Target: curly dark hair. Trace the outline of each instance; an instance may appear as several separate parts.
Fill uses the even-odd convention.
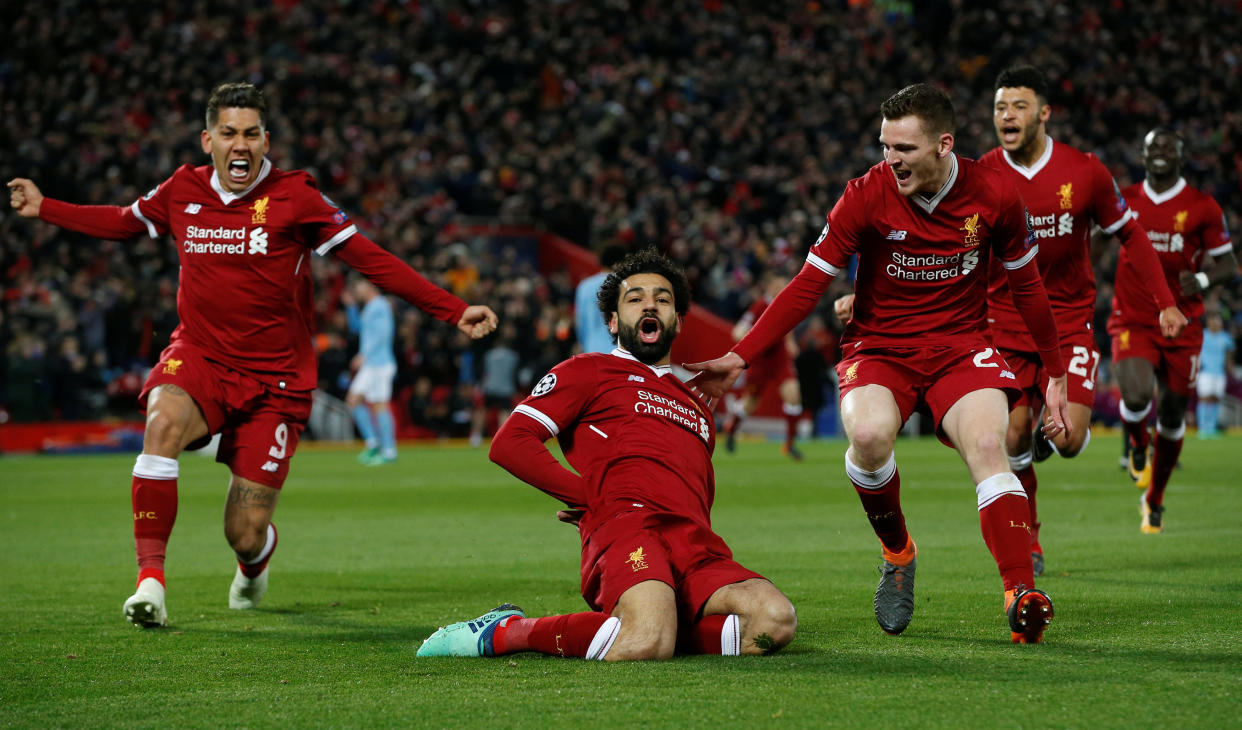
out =
[[[206,106],[206,127],[209,131],[214,128],[218,120],[220,108],[233,108],[254,109],[258,112],[261,126],[266,130],[268,106],[264,93],[252,84],[245,82],[227,82],[219,85],[213,89]]]
[[[931,84],[925,83],[918,83],[906,87],[895,93],[883,102],[880,108],[883,118],[887,120],[896,120],[908,116],[915,116],[919,119],[924,130],[934,136],[946,133],[955,135],[956,131],[955,109],[951,100],[945,91]]]
[[[690,290],[683,270],[654,248],[649,248],[629,254],[616,264],[613,271],[607,276],[597,295],[597,305],[606,324],[613,314],[618,310],[621,282],[632,275],[646,273],[663,276],[672,284],[675,310],[678,314],[686,314],[690,305]]]
[[[1018,65],[1006,68],[999,73],[994,86],[994,90],[1005,88],[1018,88],[1022,87],[1029,88],[1034,92],[1042,104],[1048,104],[1048,85],[1045,75],[1036,67],[1029,65]]]

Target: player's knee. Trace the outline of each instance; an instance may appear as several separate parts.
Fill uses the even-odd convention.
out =
[[[797,618],[795,609],[789,601],[782,598],[765,602],[757,613],[749,618],[746,638],[743,642],[743,653],[752,654],[766,654],[776,652],[793,641],[797,626]]]
[[[607,661],[667,660],[673,657],[676,646],[676,631],[664,631],[661,627],[645,625],[639,622],[632,621],[628,624],[622,619],[621,629],[613,646],[603,658]]]
[[[894,447],[894,436],[886,430],[881,428],[877,428],[870,424],[858,424],[850,435],[851,449],[856,458],[856,464],[863,468],[877,468],[886,462]]]
[[[238,556],[244,559],[252,559],[259,556],[266,544],[267,536],[267,525],[253,525],[245,523],[225,521],[225,535],[230,546]]]
[[[149,411],[144,434],[144,450],[163,455],[177,455],[180,451],[180,445],[185,434],[186,427],[183,419],[176,417],[172,409],[157,407]]]
[[[971,440],[975,449],[977,454],[993,456],[999,459],[1006,460],[1008,453],[1006,449],[1006,445],[999,434],[989,431],[984,431],[973,436]]]

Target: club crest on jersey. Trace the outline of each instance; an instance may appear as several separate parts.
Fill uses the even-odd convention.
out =
[[[183,360],[177,359],[169,359],[163,363],[163,374],[176,375],[178,370],[183,363]]]
[[[964,220],[964,225],[960,230],[965,233],[963,243],[970,248],[979,244],[978,232],[979,224],[979,214],[975,213]]]
[[[1130,332],[1128,329],[1120,332],[1118,336],[1118,342],[1121,350],[1126,350],[1130,349]]]
[[[1188,218],[1188,210],[1181,210],[1176,213],[1174,217],[1174,230],[1178,232],[1185,232],[1185,225]]]
[[[536,385],[532,391],[532,396],[541,396],[548,393],[556,386],[557,380],[557,376],[553,373],[547,373]]]
[[[270,202],[270,196],[265,196],[255,201],[251,206],[252,214],[251,224],[267,224],[267,215]]]
[[[645,559],[643,547],[639,546],[638,548],[630,553],[626,562],[630,564],[634,572],[641,570],[647,569],[649,566]]]
[[[1071,210],[1073,206],[1073,194],[1072,183],[1066,183],[1061,185],[1059,190],[1060,202],[1060,208],[1063,210]]]
[[[858,368],[861,363],[857,362],[848,367],[845,372],[842,382],[847,384],[852,383],[857,380],[858,374]]]

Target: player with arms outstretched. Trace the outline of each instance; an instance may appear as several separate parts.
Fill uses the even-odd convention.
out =
[[[1146,293],[1150,285],[1149,273],[1137,264],[1129,248],[1123,248],[1117,266],[1112,312],[1108,322],[1115,371],[1122,398],[1120,412],[1129,447],[1131,476],[1145,492],[1140,502],[1141,533],[1155,534],[1163,531],[1164,492],[1181,452],[1185,430],[1185,415],[1197,374],[1203,335],[1203,292],[1211,286],[1232,280],[1238,265],[1221,208],[1212,197],[1188,185],[1182,174],[1184,143],[1174,130],[1158,127],[1146,134],[1142,151],[1146,178],[1122,191],[1145,229],[1162,267],[1158,278],[1177,294],[1177,307],[1190,318],[1190,325],[1177,338],[1167,339],[1155,326],[1155,307]],[[1147,424],[1156,385],[1159,391],[1154,454],[1149,458],[1150,435]],[[1211,257],[1211,268],[1202,272],[1205,257]]]
[[[580,354],[554,367],[535,387],[493,439],[489,456],[513,475],[567,504],[561,519],[578,523],[582,541],[581,590],[590,612],[527,619],[518,607],[507,603],[478,618],[439,629],[422,643],[418,656],[494,656],[523,651],[600,660],[667,659],[676,652],[727,655],[773,653],[792,640],[797,623],[793,605],[772,583],[734,561],[726,543],[711,530],[710,512],[714,498],[714,475],[711,458],[716,436],[711,412],[700,396],[671,373],[669,352],[689,307],[689,291],[683,272],[652,249],[622,258],[598,292],[598,305],[618,346],[609,354]],[[574,472],[562,466],[543,443],[555,436]]]
[[[989,260],[999,257],[1010,280],[1025,326],[1032,332],[1051,378],[1046,393],[1050,433],[1065,428],[1065,379],[1055,324],[1034,261],[1037,251],[1028,228],[1026,211],[1016,190],[997,171],[954,154],[955,117],[952,103],[944,92],[926,83],[901,89],[883,103],[880,136],[885,160],[848,184],[802,269],[733,351],[713,361],[686,366],[702,373],[695,383],[706,394],[718,397],[753,359],[811,312],[828,286],[856,253],[859,258],[851,317],[842,338],[842,359],[837,366],[843,423],[849,442],[844,465],[882,547],[883,563],[874,602],[876,621],[890,635],[904,632],[913,615],[917,548],[906,527],[899,499],[900,479],[894,455],[895,441],[903,423],[919,406],[929,409],[941,440],[957,449],[975,482],[982,535],[1000,571],[1012,641],[1020,643],[1039,642],[1054,613],[1050,598],[1035,588],[1029,553],[1029,509],[1020,483],[1010,470],[1003,446],[1010,397],[1017,397],[1013,375],[989,341],[985,298]]]
[[[140,628],[166,625],[165,550],[177,513],[178,456],[184,449],[202,447],[214,433],[221,435],[217,457],[231,472],[224,516],[225,535],[239,563],[229,593],[229,608],[246,609],[257,606],[268,586],[267,566],[278,539],[271,519],[301,433],[309,417],[316,380],[316,360],[312,343],[313,302],[310,255],[331,253],[382,287],[476,338],[494,330],[497,316],[485,306],[470,306],[437,287],[361,234],[344,212],[319,192],[312,177],[303,171],[281,171],[268,160],[267,103],[261,91],[247,82],[218,85],[208,100],[201,146],[213,164],[199,167],[185,166],[130,206],[76,205],[44,197],[32,181],[20,177],[9,182],[11,206],[20,214],[95,237],[119,241],[143,234],[173,237],[179,252],[178,325],[138,397],[147,414],[143,449],[134,466],[131,490],[138,571],[137,590],[124,604],[124,616]]]
[[[1067,363],[1069,414],[1073,428],[1051,440],[1044,438],[1036,420],[1049,375],[1043,368],[1034,340],[1025,328],[1001,264],[994,260],[989,274],[988,315],[994,342],[1012,368],[1024,396],[1010,414],[1006,445],[1012,469],[1021,481],[1028,498],[1032,536],[1031,557],[1037,576],[1044,570],[1044,553],[1040,542],[1036,495],[1037,480],[1033,465],[1055,452],[1066,458],[1075,456],[1088,444],[1097,370],[1100,358],[1091,324],[1095,307],[1096,291],[1090,248],[1092,223],[1121,239],[1124,252],[1147,277],[1148,284],[1136,288],[1136,295],[1146,297],[1151,315],[1150,326],[1168,337],[1176,336],[1186,321],[1159,273],[1159,260],[1105,166],[1093,155],[1053,140],[1045,129],[1051,113],[1045,76],[1032,66],[1016,66],[1001,71],[995,83],[993,121],[999,145],[978,160],[998,170],[1016,186],[1029,211],[1039,249],[1038,268],[1056,319],[1062,358]]]

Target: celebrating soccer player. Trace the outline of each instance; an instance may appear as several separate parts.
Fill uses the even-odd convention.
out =
[[[1171,129],[1157,127],[1146,135],[1142,149],[1146,180],[1126,188],[1122,193],[1142,223],[1162,266],[1157,278],[1177,294],[1177,305],[1192,322],[1177,338],[1166,338],[1155,328],[1155,308],[1147,292],[1151,276],[1137,262],[1130,247],[1122,249],[1117,266],[1112,313],[1108,321],[1115,371],[1122,398],[1121,415],[1129,446],[1131,475],[1137,486],[1146,490],[1140,501],[1141,533],[1151,534],[1163,532],[1163,495],[1182,448],[1190,390],[1195,384],[1203,333],[1203,292],[1210,286],[1232,280],[1238,265],[1221,208],[1212,197],[1189,186],[1182,176],[1184,141]],[[1159,388],[1154,455],[1147,457],[1151,438],[1147,424],[1156,383]],[[1201,271],[1205,254],[1213,259],[1209,270]]]
[[[513,475],[567,504],[561,519],[577,522],[582,537],[581,590],[591,612],[527,619],[519,608],[507,603],[478,618],[439,629],[422,643],[418,656],[495,656],[522,651],[601,660],[668,659],[674,652],[729,655],[772,653],[792,641],[797,621],[793,606],[772,583],[734,561],[730,550],[710,526],[715,481],[711,458],[716,439],[711,412],[696,393],[670,371],[670,349],[689,307],[689,289],[683,272],[652,249],[622,258],[598,292],[598,306],[617,345],[610,354],[584,353],[555,366],[535,387],[494,438],[489,456]],[[555,436],[576,473],[563,467],[543,443]]]
[[[248,609],[257,605],[268,587],[267,567],[278,539],[271,517],[311,407],[317,372],[310,325],[313,311],[310,255],[331,253],[382,287],[477,339],[494,330],[498,318],[487,306],[470,306],[431,283],[360,233],[343,211],[319,192],[310,174],[276,169],[268,158],[267,103],[262,92],[249,83],[225,83],[212,90],[200,143],[213,164],[199,167],[185,166],[130,206],[76,205],[44,197],[32,181],[20,177],[9,182],[11,206],[20,214],[99,238],[122,240],[141,234],[173,236],[179,255],[178,326],[138,397],[147,417],[142,454],[136,459],[132,482],[133,525],[139,571],[136,591],[124,604],[124,615],[139,628],[166,625],[165,550],[177,513],[178,456],[184,449],[202,447],[215,433],[221,435],[217,457],[231,472],[224,517],[225,534],[239,564],[229,592],[229,608]]]
[[[1007,446],[1011,466],[1027,493],[1032,533],[1031,557],[1036,575],[1043,573],[1044,558],[1036,506],[1037,479],[1032,462],[1041,462],[1055,451],[1065,458],[1076,456],[1089,442],[1091,416],[1099,357],[1092,326],[1096,294],[1090,247],[1092,221],[1108,233],[1121,237],[1123,253],[1143,276],[1134,282],[1134,295],[1147,302],[1143,313],[1150,313],[1149,327],[1165,337],[1175,337],[1187,323],[1164,280],[1153,248],[1106,168],[1095,156],[1051,139],[1045,128],[1051,113],[1045,76],[1033,66],[1015,66],[1000,72],[995,84],[993,119],[999,145],[978,160],[996,169],[1016,186],[1030,213],[1039,253],[1036,260],[1058,327],[1062,359],[1067,363],[1070,431],[1050,440],[1044,437],[1037,425],[1042,392],[1050,376],[1042,367],[1035,342],[1024,328],[1001,263],[994,261],[989,273],[988,314],[993,340],[1017,378],[1023,397],[1010,413]]]
[[[719,397],[751,361],[810,313],[825,290],[856,253],[859,258],[851,318],[842,337],[842,359],[838,366],[843,424],[849,440],[844,467],[882,544],[883,566],[873,605],[878,623],[888,634],[900,634],[912,619],[917,548],[907,530],[899,499],[900,478],[894,456],[895,440],[904,421],[921,405],[931,411],[940,439],[959,451],[974,480],[983,537],[999,568],[1013,642],[1039,642],[1054,613],[1050,598],[1035,588],[1030,555],[1029,510],[1022,486],[1010,469],[1004,448],[1009,399],[1017,395],[1013,373],[989,342],[986,315],[987,270],[992,257],[1000,258],[1023,322],[1032,335],[1050,378],[1045,395],[1050,435],[1071,427],[1065,417],[1065,374],[1054,320],[1034,260],[1037,252],[1027,213],[1014,185],[995,170],[954,154],[955,115],[951,99],[934,85],[916,84],[897,92],[881,105],[884,160],[847,185],[801,270],[734,350],[715,360],[686,366],[702,373],[695,385],[709,395]]]
[[[742,377],[741,394],[731,394],[726,399],[728,414],[725,424],[726,450],[732,453],[735,449],[736,434],[742,421],[755,410],[764,391],[775,385],[781,401],[785,425],[785,438],[781,451],[798,462],[803,458],[795,443],[798,422],[802,415],[801,391],[791,352],[796,349],[792,335],[787,335],[782,341],[759,355],[757,360]],[[734,327],[732,333],[734,341],[739,341],[746,335],[782,288],[789,282],[786,276],[770,271],[763,278],[759,294]]]

